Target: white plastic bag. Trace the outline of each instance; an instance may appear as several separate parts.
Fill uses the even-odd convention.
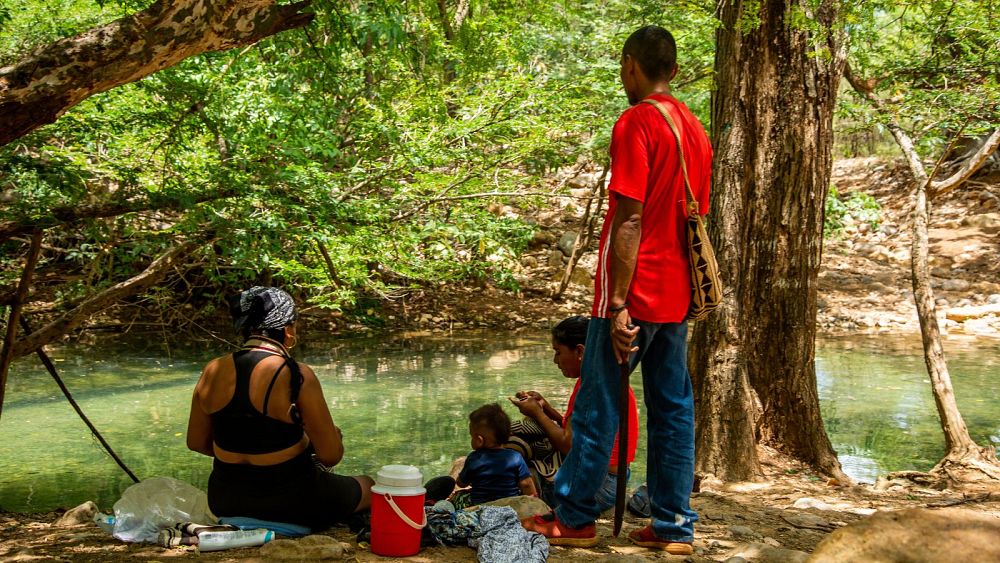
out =
[[[155,542],[159,530],[181,522],[193,522],[201,524],[217,524],[217,519],[209,510],[206,493],[184,482],[168,477],[153,477],[133,485],[124,491],[121,498],[114,505],[114,520],[113,537],[128,542]]]

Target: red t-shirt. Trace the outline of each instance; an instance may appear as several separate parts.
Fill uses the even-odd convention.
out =
[[[630,463],[634,461],[638,439],[638,416],[635,397],[631,387],[629,387],[629,439],[628,462]],[[582,379],[578,379],[569,399],[562,423],[564,429],[570,422],[570,418],[574,409],[575,401],[578,392],[582,383]],[[616,432],[614,443],[609,462],[609,467],[617,467],[619,443],[619,436]]]
[[[686,211],[684,179],[680,168],[675,138],[662,114],[650,104],[638,103],[624,111],[613,128],[611,144],[611,173],[609,192],[643,202],[640,241],[636,267],[627,298],[630,317],[649,322],[679,322],[685,319],[690,305],[691,287],[685,228]],[[703,215],[708,211],[712,148],[702,125],[684,104],[668,95],[655,94],[650,97],[661,103],[674,119],[681,137],[691,186]],[[608,317],[607,308],[611,297],[609,243],[610,229],[616,206],[616,198],[611,196],[601,235],[598,266],[595,278],[595,296],[592,312],[593,317]]]

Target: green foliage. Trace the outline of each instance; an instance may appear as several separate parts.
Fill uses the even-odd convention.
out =
[[[853,4],[844,19],[854,45],[849,62],[857,76],[874,80],[874,93],[883,103],[889,115],[896,118],[915,142],[919,152],[936,159],[959,130],[965,135],[983,134],[992,130],[1000,120],[1000,48],[1000,28],[997,24],[997,15],[1000,5],[994,0],[922,0],[905,3],[874,1]],[[841,97],[840,121],[854,130],[881,127],[887,118],[877,114],[869,104],[852,91]]]
[[[867,223],[872,230],[877,229],[882,217],[881,205],[872,196],[860,191],[853,191],[845,197],[841,197],[835,186],[830,186],[825,203],[824,237],[838,236],[849,223]]]
[[[660,3],[614,0],[604,3],[539,4],[520,0],[472,4],[471,12],[448,40],[442,21],[456,19],[452,2],[443,18],[437,2],[363,1],[350,8],[332,0],[315,0],[315,20],[307,29],[287,31],[247,49],[200,55],[134,83],[88,98],[53,124],[0,149],[0,192],[9,195],[0,220],[55,226],[47,231],[46,244],[64,252],[43,252],[44,267],[84,273],[60,292],[69,300],[123,279],[180,239],[201,236],[214,239],[177,297],[214,299],[225,290],[265,281],[293,287],[314,306],[369,316],[367,302],[423,285],[441,282],[492,284],[517,290],[514,274],[534,227],[514,215],[488,211],[513,204],[529,216],[538,196],[551,190],[553,172],[585,159],[606,162],[611,125],[626,105],[618,77],[621,43],[638,26],[655,22],[675,30],[682,58],[674,92],[708,123],[715,22],[710,2],[688,2],[665,12]],[[149,4],[132,0],[2,0],[10,15],[0,34],[0,61],[9,63],[31,48],[109,21]],[[150,210],[62,225],[57,216],[86,205],[110,202],[146,203]],[[16,278],[19,244],[8,240],[0,269],[8,279]]]

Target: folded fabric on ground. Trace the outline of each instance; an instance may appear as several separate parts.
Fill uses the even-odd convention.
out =
[[[286,537],[295,538],[301,537],[309,535],[312,531],[309,527],[295,524],[269,521],[248,517],[223,517],[219,519],[220,523],[236,527],[241,530],[266,529]]]
[[[547,540],[542,536],[534,532],[529,532],[522,527],[515,511],[509,507],[481,506],[473,510],[466,511],[462,510],[455,511],[453,505],[446,500],[425,509],[429,529],[434,538],[443,545],[467,545],[477,550],[478,560],[483,563],[543,562],[548,558],[549,548]]]
[[[537,533],[525,530],[518,519],[515,511],[509,507],[499,507],[485,506],[479,509],[479,535],[469,539],[469,546],[477,549],[477,558],[482,563],[546,562],[549,554],[549,545],[545,537]]]

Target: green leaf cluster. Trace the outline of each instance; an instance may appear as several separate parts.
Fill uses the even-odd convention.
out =
[[[884,135],[886,119],[895,118],[915,142],[919,153],[936,159],[959,131],[966,136],[986,134],[1000,122],[1000,3],[995,0],[910,0],[905,2],[879,1],[852,3],[845,17],[845,24],[852,41],[850,63],[856,75],[873,81],[874,92],[888,112],[881,116],[854,92],[848,89],[841,100],[840,116],[846,130],[878,128]]]
[[[861,191],[854,191],[842,197],[835,186],[831,186],[827,193],[825,204],[824,237],[833,237],[841,234],[848,223],[865,223],[873,230],[878,228],[882,218],[882,208],[875,198]]]

